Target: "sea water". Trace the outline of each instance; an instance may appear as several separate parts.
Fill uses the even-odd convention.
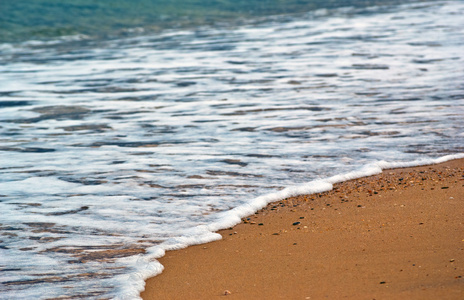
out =
[[[266,204],[292,195],[330,190],[335,182],[377,173],[384,168],[434,163],[462,157],[464,142],[464,3],[460,1],[433,1],[398,5],[332,8],[254,18],[211,25],[204,21],[199,25],[145,32],[143,28],[125,37],[118,35],[89,37],[81,34],[44,39],[0,44],[0,299],[7,299],[137,299],[146,278],[160,273],[163,268],[156,260],[169,250],[220,239],[214,231],[234,225]]]

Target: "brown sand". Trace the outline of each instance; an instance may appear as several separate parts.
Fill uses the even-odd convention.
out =
[[[388,170],[379,175],[337,184],[333,191],[320,194],[290,198],[270,205],[232,229],[220,231],[223,240],[168,253],[159,261],[166,267],[163,273],[147,281],[146,291],[142,293],[143,299],[234,299],[464,299],[464,159],[431,166]]]

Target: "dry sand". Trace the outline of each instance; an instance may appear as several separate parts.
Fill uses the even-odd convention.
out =
[[[392,299],[464,299],[464,159],[447,162],[439,165],[388,170],[379,175],[337,184],[332,192],[290,198],[270,205],[233,228],[221,231],[222,240],[177,251],[168,252],[160,261],[165,267],[164,273],[147,281],[146,291],[142,293],[143,299]]]

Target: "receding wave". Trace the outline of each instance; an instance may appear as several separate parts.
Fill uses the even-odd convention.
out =
[[[137,299],[145,278],[160,273],[163,267],[154,260],[168,250],[218,239],[212,231],[232,225],[266,203],[291,194],[327,190],[335,182],[379,172],[382,168],[436,162],[461,156],[453,154],[464,152],[464,87],[463,82],[464,4],[459,0],[331,10],[281,15],[229,27],[202,26],[189,29],[161,31],[122,38],[76,39],[62,43],[40,42],[2,46],[0,60],[0,230],[1,297],[39,299],[67,297],[91,299],[120,298]]]

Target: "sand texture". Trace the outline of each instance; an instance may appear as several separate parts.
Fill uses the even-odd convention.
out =
[[[221,231],[222,240],[167,253],[160,261],[166,267],[163,273],[147,281],[146,291],[142,293],[143,299],[381,299],[464,299],[464,159],[429,166],[386,170],[382,174],[337,184],[332,191],[319,194],[290,198],[271,204],[233,228]]]

